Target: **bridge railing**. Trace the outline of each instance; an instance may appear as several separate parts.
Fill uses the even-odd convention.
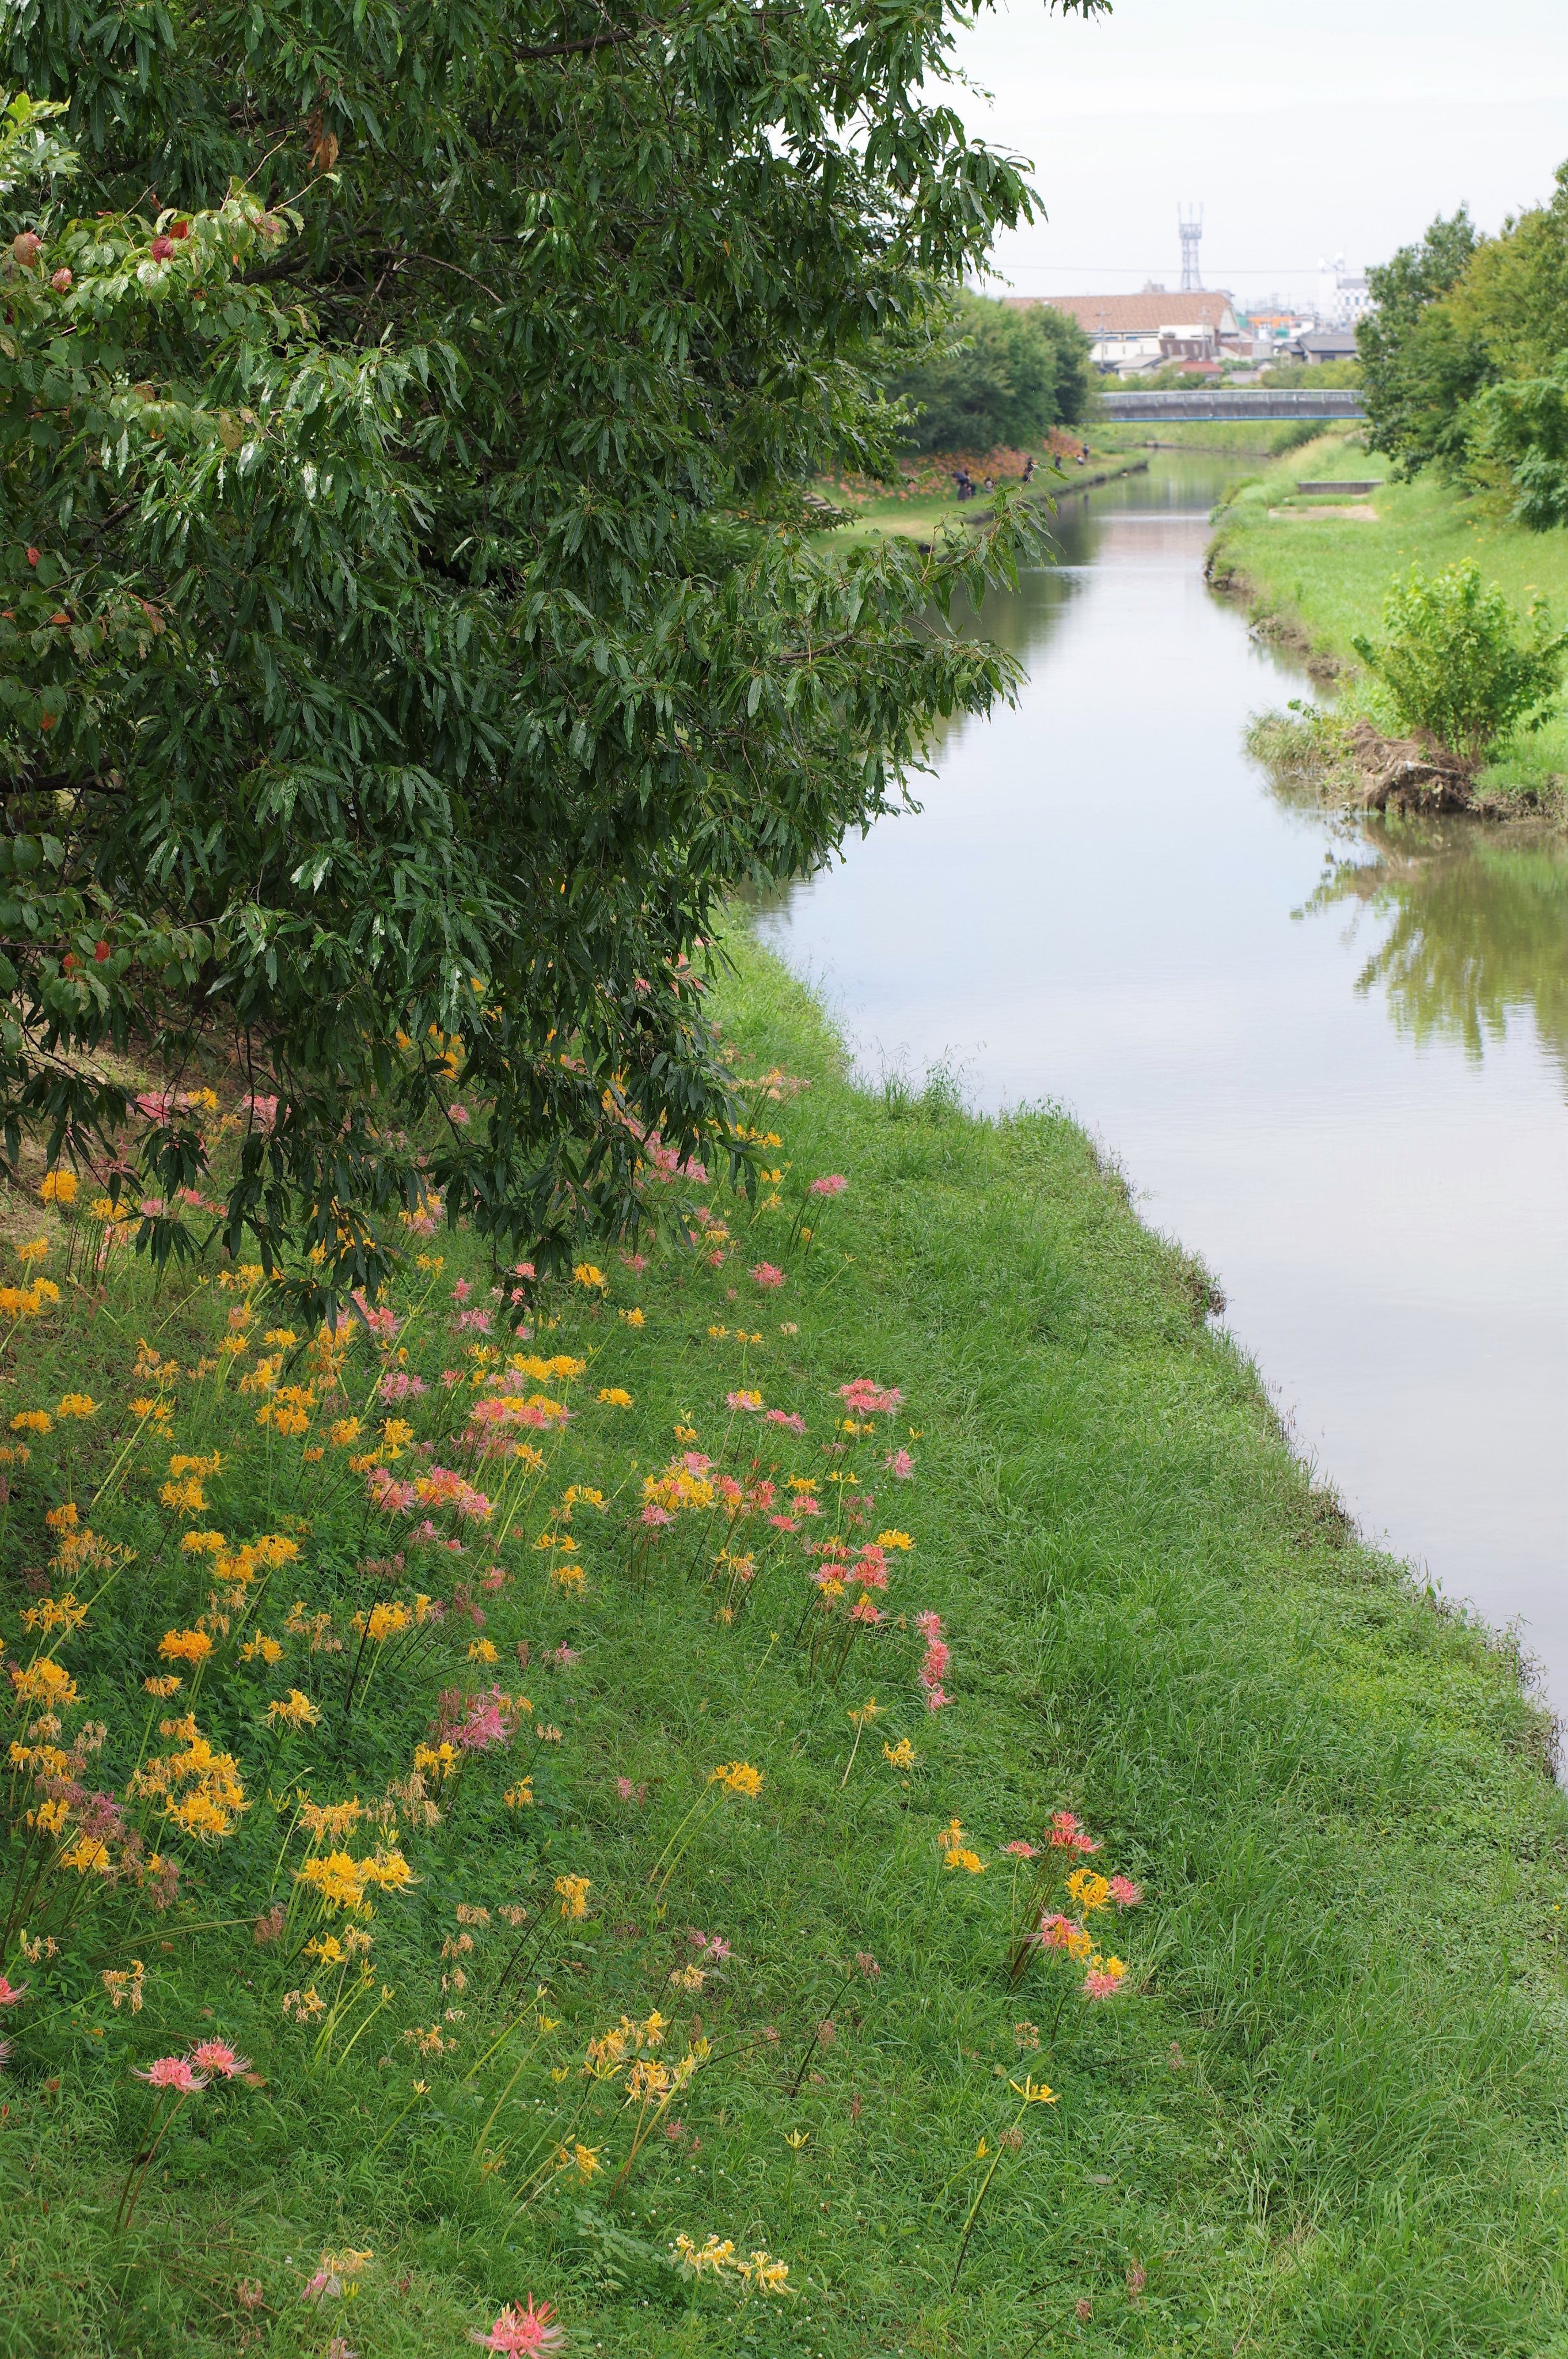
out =
[[[1211,392],[1177,390],[1104,392],[1097,397],[1097,413],[1109,422],[1267,421],[1297,419],[1355,421],[1367,417],[1361,395],[1353,388],[1233,388]]]

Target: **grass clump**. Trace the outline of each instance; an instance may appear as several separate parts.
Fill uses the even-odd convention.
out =
[[[1285,711],[1272,710],[1250,716],[1244,736],[1245,749],[1285,788],[1303,789],[1327,801],[1338,801],[1356,790],[1360,777],[1353,758],[1350,730],[1340,714],[1292,699]]]
[[[1566,2325],[1557,2153],[1565,2099],[1558,1925],[1565,1811],[1511,1658],[1364,1547],[1288,1450],[1250,1368],[1206,1324],[1189,1266],[1143,1228],[1079,1131],[1052,1114],[993,1122],[853,1090],[818,1012],[743,942],[722,1009],[772,1175],[755,1208],[676,1174],[669,1241],[541,1287],[425,1214],[409,1223],[403,1276],[351,1341],[275,1327],[254,1273],[217,1264],[160,1293],[81,1195],[45,1209],[26,1282],[59,1285],[8,1336],[3,1632],[16,1756],[7,1810],[7,2071],[0,2147],[8,2264],[0,2349],[11,2354],[458,2353],[471,2346],[642,2354],[1090,2351],[1384,2354],[1539,2351]]]

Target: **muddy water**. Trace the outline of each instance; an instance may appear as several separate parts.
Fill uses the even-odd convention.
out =
[[[1568,843],[1469,825],[1344,822],[1288,802],[1241,750],[1247,715],[1303,692],[1301,680],[1204,587],[1201,562],[1223,470],[1212,462],[1160,461],[1151,473],[1063,505],[1057,565],[988,603],[981,626],[1021,653],[1030,675],[1017,708],[957,729],[939,748],[920,815],[887,821],[762,916],[762,936],[824,990],[869,1076],[950,1066],[982,1107],[1049,1100],[1067,1107],[1120,1160],[1148,1220],[1201,1255],[1227,1292],[1226,1323],[1256,1360],[1296,1436],[1368,1532],[1496,1624],[1518,1623],[1559,1709],[1568,1710]]]

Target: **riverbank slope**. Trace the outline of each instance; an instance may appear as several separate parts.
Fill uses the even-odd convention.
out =
[[[1256,462],[1276,459],[1314,439],[1317,429],[1303,420],[1162,421],[1155,432],[1147,423],[1099,419],[1092,429],[1097,447],[1104,451],[1162,450],[1226,460],[1239,458]]]
[[[1164,426],[1156,440],[1145,427],[1096,420],[1076,430],[1065,429],[1029,454],[1007,452],[1002,473],[1015,476],[1025,455],[1033,455],[1037,465],[1036,496],[1059,501],[1145,470],[1161,451],[1237,461],[1238,468],[1267,461],[1299,445],[1303,436],[1300,422],[1249,424],[1179,423]],[[960,504],[950,488],[953,461],[933,458],[909,461],[905,483],[895,491],[866,478],[821,479],[815,487],[818,496],[852,510],[853,521],[839,529],[846,538],[872,538],[894,534],[927,538],[942,522],[978,523],[989,510],[984,495]],[[970,456],[967,463],[977,483],[992,471],[986,458]]]
[[[1559,1927],[1568,1811],[1508,1648],[1447,1615],[1358,1538],[1287,1446],[1254,1372],[1208,1322],[1209,1280],[1136,1219],[1125,1182],[1064,1118],[970,1119],[943,1086],[858,1091],[821,1010],[741,934],[715,1010],[752,1089],[773,1179],[757,1212],[703,1183],[693,1243],[546,1288],[518,1391],[563,1402],[528,1426],[546,1462],[504,1535],[501,1509],[420,1541],[400,1478],[459,1462],[503,1501],[505,1466],[457,1457],[468,1400],[492,1397],[490,1272],[467,1231],[426,1238],[380,1345],[361,1332],[331,1393],[257,1431],[282,1373],[253,1277],[154,1302],[124,1255],[99,1317],[43,1313],[14,1352],[8,1399],[36,1417],[6,1529],[3,1627],[13,1662],[29,1659],[48,1503],[104,1484],[133,1388],[172,1401],[176,1430],[142,1440],[92,1521],[138,1553],[135,1582],[53,1644],[109,1733],[92,1777],[124,1784],[155,1669],[183,1676],[202,1733],[236,1756],[247,1808],[208,1850],[162,1825],[187,1884],[170,1908],[103,1892],[92,1939],[5,1959],[21,2001],[0,2138],[7,2248],[5,2359],[326,2349],[455,2359],[507,2303],[549,2298],[579,2350],[635,2354],[1132,2352],[1292,2358],[1541,2350],[1568,2322],[1559,2151],[1567,2090]],[[276,1636],[278,1663],[162,1645],[201,1604],[157,1501],[168,1451],[217,1446],[197,1525],[295,1537],[276,1599],[241,1625]],[[1134,1880],[1136,1906],[1049,1886],[1128,1967],[1113,1996],[1087,1997],[1069,1954],[1035,1951],[1009,1984],[1010,1938],[1062,1810],[1101,1845],[1082,1865]],[[360,1805],[323,1843],[408,1862],[366,1921],[275,1866],[306,1785],[316,1807]],[[122,2182],[148,2147],[155,2097],[132,2073],[200,2035],[241,2048],[256,2077],[209,2080],[166,2135],[128,2233],[113,2228]],[[353,1711],[354,1611],[418,1588],[448,1605],[376,1666]],[[321,1946],[353,1931],[376,1944],[359,2014],[325,2013],[355,1981]],[[188,1374],[225,1333],[242,1335],[243,1397]],[[373,1513],[345,1450],[395,1463]],[[424,1766],[438,1825],[406,1780],[416,1743],[455,1757]],[[736,2269],[763,2250],[789,2267],[784,2291]],[[37,1425],[67,1386],[99,1415]],[[60,1268],[72,1229],[37,1210]],[[143,2011],[113,2004],[136,1957]]]
[[[1260,629],[1311,652],[1320,678],[1354,683],[1358,668],[1352,641],[1379,634],[1384,598],[1392,581],[1414,566],[1429,573],[1462,559],[1473,559],[1521,611],[1539,592],[1560,615],[1568,614],[1568,530],[1530,534],[1497,517],[1487,503],[1425,474],[1411,484],[1390,482],[1386,460],[1365,450],[1357,435],[1336,431],[1293,452],[1237,486],[1219,509],[1208,565],[1210,582],[1244,600]],[[1505,809],[1510,799],[1560,812],[1568,806],[1568,716],[1560,708],[1540,731],[1519,730],[1501,746],[1476,783],[1482,795]],[[1336,497],[1301,492],[1300,484],[1325,481],[1374,481],[1375,490]]]
[[[820,481],[815,487],[818,496],[849,510],[852,520],[838,527],[838,538],[857,540],[904,536],[927,542],[944,524],[978,526],[991,516],[991,503],[982,491],[965,502],[956,498],[949,461],[914,461],[902,488],[894,490],[864,478]],[[1102,448],[1098,437],[1062,453],[1044,446],[1032,453],[1009,452],[1001,479],[1017,482],[1024,456],[1033,456],[1037,471],[1026,495],[1044,506],[1149,468],[1147,451]],[[983,458],[968,462],[975,482],[982,483],[989,469]]]

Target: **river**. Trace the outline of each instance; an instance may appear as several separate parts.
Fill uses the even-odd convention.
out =
[[[979,625],[1023,658],[1029,677],[1016,706],[952,730],[936,751],[919,815],[889,819],[760,914],[761,935],[822,991],[867,1077],[950,1068],[979,1108],[1050,1102],[1069,1110],[1121,1165],[1146,1220],[1200,1255],[1226,1292],[1224,1322],[1258,1365],[1297,1443],[1372,1538],[1495,1625],[1517,1625],[1558,1711],[1568,1707],[1568,844],[1553,832],[1336,819],[1279,795],[1241,745],[1248,715],[1308,691],[1287,658],[1260,645],[1201,576],[1211,507],[1232,463],[1161,457],[1148,473],[1062,501],[1057,564],[989,599]]]

